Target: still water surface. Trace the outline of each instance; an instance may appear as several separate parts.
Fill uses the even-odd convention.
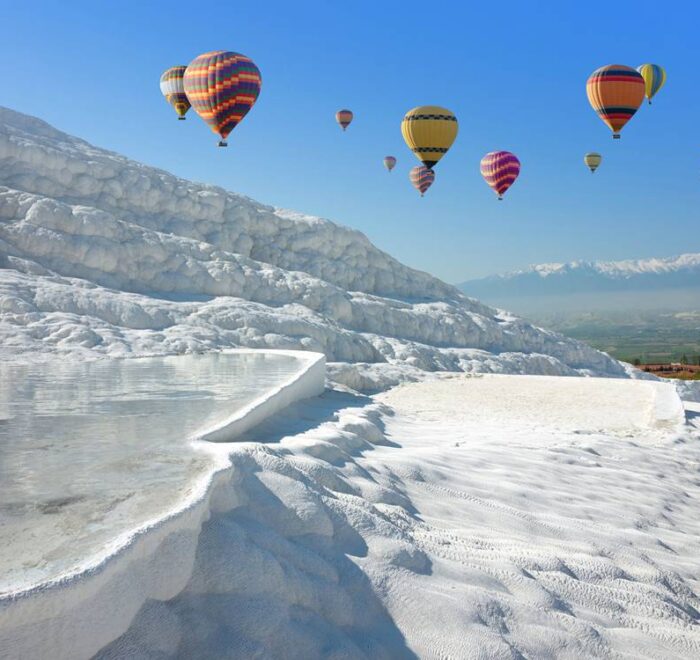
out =
[[[201,431],[228,419],[234,412],[291,377],[302,365],[292,356],[258,353],[214,353],[201,355],[67,363],[63,361],[26,365],[0,364],[0,593],[48,579],[78,565],[85,557],[116,537],[160,515],[185,499],[197,477],[210,471],[213,461],[211,455],[193,448],[187,441]]]

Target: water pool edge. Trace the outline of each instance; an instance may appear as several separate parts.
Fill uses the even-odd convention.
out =
[[[146,599],[168,600],[184,588],[191,571],[201,525],[209,518],[209,502],[219,480],[231,479],[228,442],[235,441],[236,437],[292,403],[321,394],[325,387],[325,355],[313,352],[285,350],[228,349],[222,353],[261,353],[291,356],[301,361],[300,369],[284,382],[244,407],[216,428],[206,429],[190,439],[197,448],[210,454],[215,459],[212,469],[193,484],[187,497],[157,517],[117,537],[98,554],[88,558],[80,566],[57,577],[30,587],[0,595],[0,657],[40,657],[65,658],[90,657],[124,632]],[[80,640],[81,649],[74,648],[75,640]]]

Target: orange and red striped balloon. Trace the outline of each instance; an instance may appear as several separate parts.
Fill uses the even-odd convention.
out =
[[[486,154],[482,159],[480,165],[481,173],[486,182],[495,192],[500,200],[519,175],[521,165],[519,160],[513,153],[506,151],[494,151]]]
[[[251,59],[238,53],[223,51],[212,51],[201,55],[191,62],[185,71],[183,79],[185,93],[194,110],[210,127],[212,131],[222,136],[218,146],[227,146],[226,138],[250,110],[258,98],[261,87],[261,75],[257,67]]]
[[[342,128],[344,132],[353,120],[353,115],[352,111],[345,109],[341,109],[336,114],[336,121]]]
[[[588,79],[586,87],[589,102],[601,119],[613,132],[613,139],[619,139],[621,130],[634,115],[642,103],[645,96],[645,84],[643,76],[634,68],[623,65],[606,65],[594,71]]]

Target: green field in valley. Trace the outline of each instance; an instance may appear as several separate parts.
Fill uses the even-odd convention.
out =
[[[642,363],[660,363],[679,362],[685,358],[689,364],[700,364],[700,312],[664,313],[645,312],[641,313],[628,312],[616,314],[612,312],[600,313],[591,312],[559,316],[543,316],[533,321],[573,338],[578,339],[623,361],[630,362],[638,360]]]

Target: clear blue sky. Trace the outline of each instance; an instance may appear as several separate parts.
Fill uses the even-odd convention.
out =
[[[267,203],[326,217],[365,232],[377,245],[407,263],[453,282],[545,261],[634,258],[700,251],[700,11],[696,2],[514,2],[486,3],[389,1],[321,2],[184,2],[82,1],[4,3],[2,13],[0,104],[41,117],[64,131],[187,178],[214,183]],[[161,71],[213,49],[235,50],[251,57],[263,72],[263,89],[257,105],[230,137],[228,149],[216,149],[216,138],[191,109],[186,122],[179,122],[158,91]],[[644,105],[616,142],[586,102],[585,80],[596,67],[614,62],[636,66],[647,61],[664,65],[669,79],[651,107]],[[439,104],[456,112],[461,125],[456,143],[436,169],[437,181],[422,200],[409,185],[406,172],[417,163],[400,138],[400,121],[406,109],[423,104]],[[521,177],[500,203],[478,174],[481,155],[496,148],[514,151],[522,161]],[[355,111],[355,121],[345,134],[335,125],[334,112],[343,106]],[[581,158],[589,150],[601,151],[605,159],[595,176],[586,171]],[[393,174],[385,173],[381,159],[390,153],[400,160]]]

